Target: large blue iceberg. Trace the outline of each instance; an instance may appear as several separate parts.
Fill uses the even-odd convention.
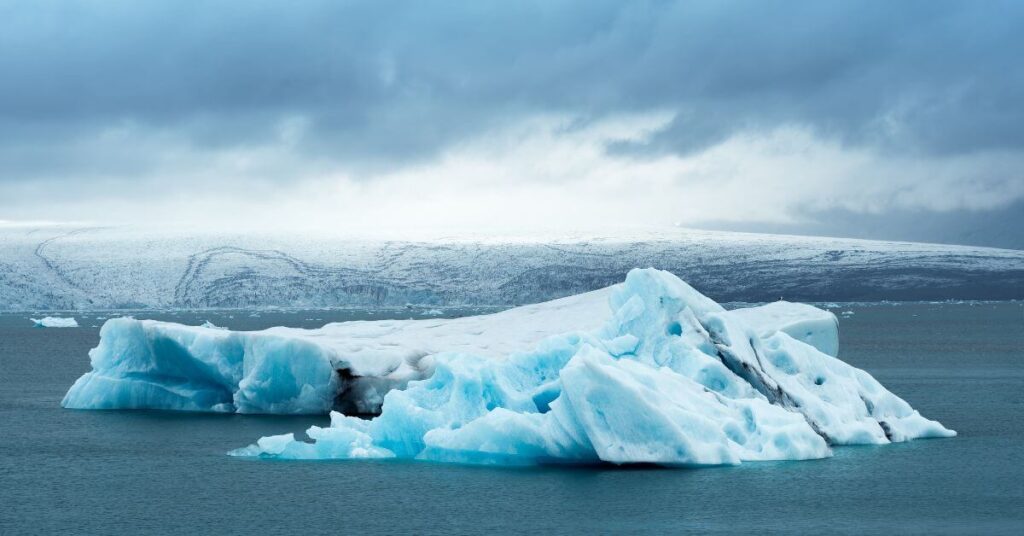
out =
[[[101,344],[91,352],[93,368],[70,389],[63,405],[78,408],[157,408],[258,413],[331,413],[331,427],[310,427],[307,441],[290,434],[265,437],[231,455],[293,459],[403,458],[468,463],[515,464],[560,463],[653,463],[677,466],[736,464],[744,461],[813,459],[830,456],[832,445],[877,444],[956,435],[937,422],[926,419],[866,373],[838,360],[838,324],[833,314],[810,306],[782,302],[729,312],[666,271],[633,269],[622,284],[590,293],[475,318],[335,323],[318,330],[275,328],[260,332],[238,332],[130,319],[111,320],[103,327]],[[378,414],[369,420],[353,414]]]

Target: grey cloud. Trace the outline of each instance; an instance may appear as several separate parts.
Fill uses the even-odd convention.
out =
[[[209,156],[222,151],[270,146],[280,142],[282,125],[296,119],[305,127],[289,149],[314,165],[366,171],[420,161],[489,130],[537,114],[561,114],[594,121],[621,113],[668,110],[677,114],[669,126],[643,142],[616,142],[607,149],[617,155],[692,154],[740,133],[798,124],[821,138],[872,151],[929,158],[988,151],[1019,153],[1024,149],[1024,73],[1018,58],[1024,47],[1024,3],[1009,1],[796,2],[770,1],[619,2],[610,0],[429,2],[413,1],[205,2],[0,2],[0,185],[44,181],[82,182],[171,173],[182,163],[163,155],[161,140],[180,151]],[[94,140],[127,124],[133,134],[115,143]],[[294,178],[284,171],[275,179],[285,183]],[[271,181],[276,168],[262,174]]]
[[[596,116],[647,108],[679,108],[678,122],[655,141],[667,151],[699,148],[741,128],[768,128],[783,123],[801,123],[849,142],[941,152],[1020,147],[1024,138],[1024,76],[1016,66],[1024,41],[1019,29],[1024,7],[1016,2],[804,2],[587,2],[438,2],[215,2],[198,7],[178,2],[69,2],[9,3],[2,9],[0,115],[6,139],[34,125],[73,122],[90,129],[127,119],[164,128],[183,128],[210,143],[250,144],[286,114],[306,115],[314,129],[310,148],[350,158],[378,155],[393,159],[422,154],[526,112],[565,112]],[[899,127],[887,132],[885,118]]]

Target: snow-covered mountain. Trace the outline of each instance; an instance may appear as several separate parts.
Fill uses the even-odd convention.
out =
[[[210,307],[437,305],[510,305],[539,302],[592,290],[620,281],[632,267],[655,267],[672,271],[717,301],[828,300],[1024,299],[1024,251],[972,247],[674,229],[620,233],[543,236],[455,236],[377,237],[283,233],[244,234],[204,230],[188,231],[136,227],[38,226],[0,226],[0,310]]]

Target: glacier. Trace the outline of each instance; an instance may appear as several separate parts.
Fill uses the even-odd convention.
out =
[[[47,316],[40,319],[32,318],[28,319],[33,323],[34,327],[43,328],[59,328],[80,327],[76,319],[72,317],[55,317]]]
[[[629,268],[654,265],[678,274],[718,302],[768,302],[782,298],[805,302],[1024,298],[1024,251],[914,243],[706,231],[677,228],[635,228],[551,233],[533,232],[361,232],[336,230],[320,233],[239,233],[213,228],[170,228],[144,225],[102,226],[62,225],[0,227],[0,310],[15,312],[234,308],[240,309],[364,307],[403,307],[409,304],[425,309],[463,307],[509,307],[579,294],[621,282]]]
[[[309,330],[278,327],[252,333],[127,318],[110,319],[102,328],[100,345],[89,353],[93,370],[74,383],[63,401],[64,407],[87,409],[143,408],[250,413],[329,413],[332,425],[307,429],[309,441],[287,434],[260,438],[255,444],[230,452],[234,456],[289,459],[401,458],[463,463],[521,465],[549,463],[650,463],[671,466],[735,465],[746,461],[815,459],[830,456],[832,446],[900,442],[918,438],[954,436],[955,432],[927,419],[863,371],[838,360],[838,321],[833,314],[807,305],[783,302],[728,311],[667,271],[632,269],[623,283],[571,297],[480,316],[462,318],[344,322]]]

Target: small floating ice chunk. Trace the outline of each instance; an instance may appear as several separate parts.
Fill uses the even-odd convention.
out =
[[[35,327],[42,328],[67,328],[80,327],[75,318],[71,317],[52,317],[48,316],[40,319],[31,318],[30,320],[33,322]]]

